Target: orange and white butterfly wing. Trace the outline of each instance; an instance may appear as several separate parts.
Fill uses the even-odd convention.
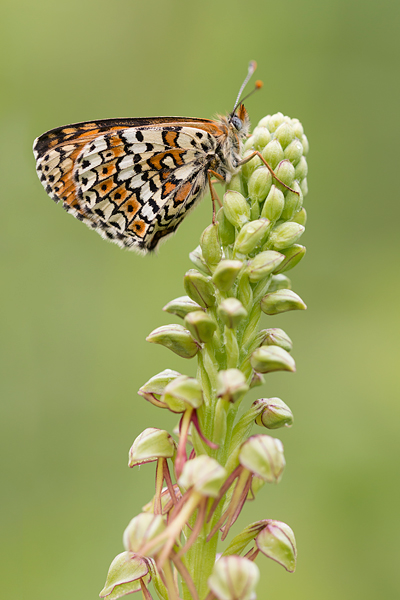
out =
[[[173,118],[108,120],[73,125],[51,131],[37,139],[34,146],[38,174],[48,194],[56,201],[61,200],[68,211],[107,238],[123,246],[147,251],[155,248],[160,240],[173,232],[187,213],[201,197],[207,185],[207,170],[215,158],[219,138],[225,134],[214,120]]]

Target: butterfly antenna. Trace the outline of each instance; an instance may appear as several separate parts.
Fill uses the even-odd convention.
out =
[[[231,114],[233,114],[240,103],[241,103],[256,91],[256,90],[261,89],[262,85],[263,85],[261,81],[257,81],[254,88],[248,95],[241,99],[240,98],[243,91],[249,80],[256,69],[257,65],[256,61],[250,61],[247,75],[240,89],[233,109]]]

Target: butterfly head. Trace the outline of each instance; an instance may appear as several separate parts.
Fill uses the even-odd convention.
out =
[[[249,131],[250,123],[249,117],[246,109],[243,104],[240,104],[235,111],[230,114],[228,118],[228,122],[234,129],[239,138],[243,138],[246,137]]]

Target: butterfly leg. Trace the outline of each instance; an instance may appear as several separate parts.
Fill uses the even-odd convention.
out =
[[[211,175],[213,175],[219,180],[217,181],[225,182],[225,179],[220,175],[211,169],[210,168],[207,172],[208,181],[209,185],[212,202],[213,208],[213,214],[212,221],[214,225],[216,222],[216,213],[215,202],[216,200],[221,208],[222,204],[216,192],[211,179]]]
[[[259,151],[255,151],[255,152],[248,156],[246,158],[239,162],[238,166],[240,166],[247,163],[248,162],[256,156],[258,156],[262,161],[269,171],[275,180],[278,182],[287,189],[292,192],[298,195],[299,196],[300,195],[298,191],[294,190],[288,186],[277,177],[275,173],[271,167],[266,161],[262,155]]]

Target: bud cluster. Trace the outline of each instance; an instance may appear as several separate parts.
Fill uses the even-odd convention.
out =
[[[272,435],[251,432],[254,424],[270,430],[293,426],[293,413],[281,398],[259,398],[237,416],[248,390],[265,383],[265,376],[276,371],[296,371],[291,339],[283,330],[274,326],[259,330],[260,320],[294,310],[305,310],[306,304],[292,289],[286,273],[303,258],[306,248],[298,243],[305,229],[306,217],[303,201],[307,191],[307,161],[308,143],[300,122],[278,113],[262,119],[244,145],[241,168],[229,183],[216,219],[202,234],[199,245],[189,256],[194,266],[185,273],[183,284],[186,295],[174,299],[163,308],[166,312],[179,318],[180,322],[159,327],[149,334],[147,340],[164,346],[183,358],[197,357],[197,372],[195,377],[167,369],[155,375],[139,389],[139,394],[154,405],[179,415],[179,426],[176,440],[166,431],[149,427],[137,437],[129,451],[129,467],[156,462],[155,496],[129,524],[124,535],[125,551],[113,560],[101,597],[113,600],[140,590],[146,600],[150,600],[149,581],[161,600],[196,600],[200,598],[226,600],[255,598],[254,590],[259,578],[259,571],[254,561],[260,553],[276,561],[292,573],[295,569],[296,547],[293,531],[284,522],[268,519],[251,524],[234,538],[220,558],[216,561],[218,536],[225,539],[247,502],[253,500],[262,485],[280,482],[285,465],[283,443]],[[242,555],[249,543],[252,548]]]

